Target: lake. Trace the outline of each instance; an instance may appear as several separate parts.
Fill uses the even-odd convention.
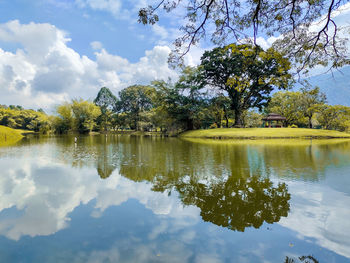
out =
[[[178,138],[140,137],[116,135],[97,135],[93,136],[78,136],[76,143],[73,136],[49,137],[29,137],[10,147],[0,147],[0,262],[282,262],[289,258],[299,262],[298,257],[309,255],[321,262],[350,262],[350,140],[302,141],[292,140],[248,141],[183,140]]]

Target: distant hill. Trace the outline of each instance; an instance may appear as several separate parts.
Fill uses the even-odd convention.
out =
[[[337,71],[333,71],[333,77],[332,74],[323,74],[309,78],[309,81],[312,86],[319,86],[321,91],[326,94],[328,103],[332,105],[338,104],[343,105],[350,106],[350,66],[341,68],[341,72]]]

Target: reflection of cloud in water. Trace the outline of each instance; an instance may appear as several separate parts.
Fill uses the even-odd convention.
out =
[[[190,248],[185,246],[181,241],[175,240],[164,241],[159,247],[159,244],[151,242],[147,245],[140,243],[134,241],[132,244],[128,242],[124,242],[121,244],[114,244],[110,249],[106,250],[96,250],[89,253],[80,254],[79,259],[74,260],[74,262],[86,262],[90,263],[107,262],[160,262],[179,263],[188,262],[191,257],[193,253]]]
[[[44,162],[40,164],[27,158],[19,160],[5,159],[0,159],[0,167],[10,167],[4,170],[0,179],[0,234],[16,241],[24,235],[34,236],[41,235],[50,235],[66,227],[70,219],[68,214],[81,204],[86,204],[96,198],[96,204],[92,216],[97,217],[102,214],[104,210],[113,205],[119,205],[131,198],[137,199],[141,203],[158,215],[167,215],[174,218],[178,218],[177,226],[199,222],[198,209],[191,207],[183,207],[175,197],[170,197],[165,193],[157,193],[150,190],[151,185],[144,183],[134,183],[115,173],[106,180],[99,180],[96,176],[96,170],[92,168],[75,169],[59,164],[48,164]],[[15,208],[19,210],[11,217],[1,217],[1,212],[10,208]],[[20,162],[22,167],[16,168]]]
[[[293,204],[288,218],[282,218],[279,224],[297,232],[300,239],[314,238],[319,245],[346,257],[350,258],[350,208],[350,196],[340,192],[335,191],[331,188],[323,186],[310,185],[306,185],[296,182],[290,182],[289,187],[293,193]]]

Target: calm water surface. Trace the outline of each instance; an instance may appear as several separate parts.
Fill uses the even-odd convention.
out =
[[[284,262],[288,256],[298,262],[297,257],[311,255],[321,262],[350,262],[350,141],[288,141],[229,143],[206,141],[185,141],[181,139],[98,135],[81,137],[74,144],[74,137],[34,137],[26,139],[13,146],[0,148],[0,262]]]

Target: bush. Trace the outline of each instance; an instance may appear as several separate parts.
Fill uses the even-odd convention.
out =
[[[216,129],[217,128],[217,124],[216,123],[212,123],[214,124],[211,124],[209,128],[212,129]]]

